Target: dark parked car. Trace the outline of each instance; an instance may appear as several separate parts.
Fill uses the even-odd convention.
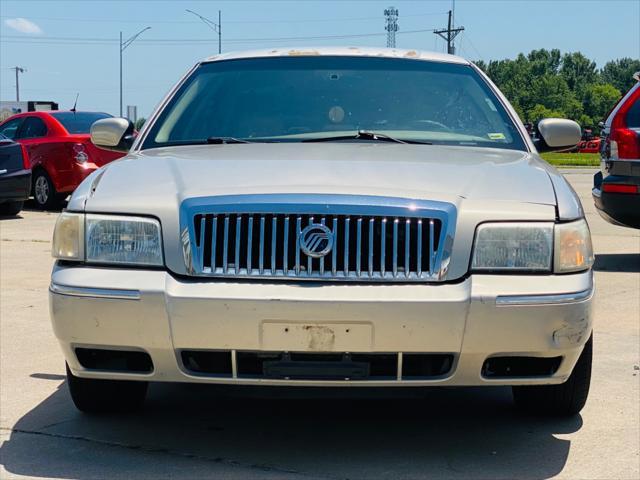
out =
[[[31,185],[31,171],[27,152],[25,147],[0,134],[0,215],[16,215],[22,210],[24,201],[29,197]]]
[[[619,102],[610,113],[604,124],[600,149],[602,170],[594,176],[594,187],[592,192],[596,208],[603,218],[613,224],[635,228],[640,228],[640,81],[637,82]],[[634,75],[635,80],[640,80],[640,71]]]

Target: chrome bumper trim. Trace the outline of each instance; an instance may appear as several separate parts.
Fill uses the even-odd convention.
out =
[[[81,287],[73,287],[51,283],[49,288],[50,292],[62,295],[82,297],[102,298],[113,299],[138,300],[141,298],[140,291],[136,290],[112,289]]]
[[[527,306],[544,305],[567,304],[582,302],[589,299],[593,294],[594,290],[592,286],[591,288],[578,292],[562,294],[527,295],[519,295],[497,296],[495,302],[497,306]]]

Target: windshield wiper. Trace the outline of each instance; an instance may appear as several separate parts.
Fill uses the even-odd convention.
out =
[[[431,145],[431,142],[412,140],[403,140],[381,133],[363,130],[360,130],[355,133],[350,135],[345,135],[324,137],[305,139],[301,142],[324,142],[345,140],[354,139],[358,140],[359,139],[377,141],[391,142],[405,144],[418,144]]]
[[[230,137],[210,137],[205,141],[209,144],[236,144],[243,143],[241,144],[253,143],[247,140]]]

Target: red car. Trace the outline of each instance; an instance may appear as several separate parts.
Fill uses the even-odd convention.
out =
[[[0,124],[0,134],[23,145],[27,151],[32,169],[32,191],[36,204],[43,209],[55,209],[78,186],[80,182],[96,169],[124,155],[124,153],[100,149],[91,143],[89,134],[91,125],[98,120],[112,116],[108,114],[96,112],[52,111],[23,113],[12,116]]]

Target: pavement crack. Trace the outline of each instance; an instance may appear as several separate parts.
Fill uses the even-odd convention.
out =
[[[15,239],[3,238],[1,239],[0,240],[3,242],[12,242],[31,243],[50,243],[50,240],[30,239]]]
[[[115,448],[120,448],[154,454],[164,454],[172,456],[215,463],[240,468],[247,468],[260,471],[283,474],[290,474],[313,478],[318,478],[337,479],[337,477],[322,475],[312,474],[300,471],[267,464],[252,463],[242,462],[222,457],[211,457],[172,450],[160,447],[153,447],[141,445],[134,445],[118,442],[102,440],[76,435],[67,435],[38,431],[4,427],[0,427],[0,431],[7,431],[14,433],[43,436],[51,438],[77,441]],[[67,422],[63,421],[43,427],[48,428],[57,424]]]

